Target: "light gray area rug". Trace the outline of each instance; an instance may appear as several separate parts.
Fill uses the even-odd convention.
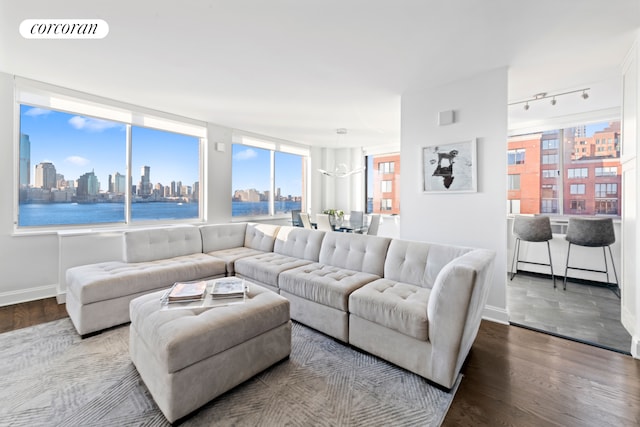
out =
[[[183,420],[185,426],[434,426],[441,424],[452,400],[460,378],[451,394],[436,388],[420,377],[372,356],[353,349],[302,325],[294,323],[292,335],[293,348],[290,358],[276,365],[219,397]],[[83,340],[76,333],[69,319],[56,321],[6,333],[0,335],[0,425],[19,426],[165,426],[169,424],[159,410],[130,360],[128,350],[129,326],[123,326]]]

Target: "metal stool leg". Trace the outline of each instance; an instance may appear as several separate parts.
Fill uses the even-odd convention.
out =
[[[552,260],[551,256],[550,245],[549,241],[545,242],[547,243],[549,259],[549,263],[551,271],[551,275],[553,280],[553,284],[554,290],[556,287],[556,281],[553,269]]]
[[[564,282],[563,289],[566,290],[567,277],[569,266],[569,258],[570,254],[571,242],[569,242],[568,247],[566,262],[564,277]]]
[[[517,264],[516,260],[520,261],[519,260],[520,239],[518,238],[517,237],[514,251],[514,255],[512,259],[511,271],[511,275],[510,280],[513,280],[517,272]],[[514,272],[514,263],[516,263],[515,266],[516,266],[516,270]]]
[[[619,299],[621,297],[620,292],[620,288],[618,280],[617,272],[616,272],[614,260],[612,254],[611,247],[607,246],[609,250],[610,256],[611,261],[615,279],[616,281],[615,283],[616,287],[613,291]],[[605,256],[606,258],[606,253]]]

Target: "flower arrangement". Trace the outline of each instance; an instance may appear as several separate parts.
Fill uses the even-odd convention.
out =
[[[325,214],[329,215],[333,217],[342,219],[344,216],[344,212],[343,210],[327,209],[326,209],[322,212]]]

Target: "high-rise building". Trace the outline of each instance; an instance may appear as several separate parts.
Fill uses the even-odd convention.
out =
[[[30,163],[30,143],[29,135],[23,134],[20,135],[19,172],[19,185],[22,187],[26,187],[30,185],[31,164]]]
[[[197,181],[193,184],[193,188],[192,199],[197,200],[199,200],[199,182]]]
[[[56,177],[56,171],[55,167],[52,163],[48,162],[43,162],[36,165],[35,174],[35,187],[45,189],[51,189],[56,188],[57,184]]]
[[[146,196],[151,194],[152,190],[152,185],[150,179],[150,166],[143,166],[141,169],[141,177],[138,188],[138,194],[142,196]]]
[[[77,191],[76,193],[79,201],[89,201],[95,199],[98,194],[99,190],[99,183],[98,179],[93,171],[83,174],[78,180]]]
[[[112,176],[113,183],[113,188],[111,188],[111,183],[110,186],[110,191],[114,193],[115,194],[121,195],[125,194],[126,188],[126,176],[117,172],[115,172]]]
[[[175,181],[171,181],[170,192],[170,196],[172,197],[176,196],[176,183]]]

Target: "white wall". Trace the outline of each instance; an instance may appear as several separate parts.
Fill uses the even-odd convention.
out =
[[[14,233],[14,190],[17,186],[16,178],[17,160],[16,127],[18,123],[14,109],[13,76],[0,72],[0,181],[4,183],[0,198],[0,269],[2,276],[0,283],[0,306],[47,297],[57,296],[64,301],[64,271],[67,267],[81,263],[102,261],[120,257],[120,246],[112,228],[105,228],[101,231],[66,233],[61,239],[56,232],[33,232],[29,234]],[[208,146],[204,148],[208,155],[204,157],[207,161],[207,203],[205,207],[207,222],[212,223],[227,222],[231,220],[231,141],[232,129],[209,123],[208,128],[209,135]],[[224,151],[217,151],[217,142],[224,143]]]
[[[506,228],[506,177],[507,173],[505,156],[507,140],[507,68],[501,68],[474,77],[470,79],[434,88],[407,91],[402,97],[401,192],[401,204],[402,220],[400,232],[401,238],[415,240],[488,248],[496,252],[496,258],[493,284],[484,313],[485,317],[502,322],[508,322],[506,307],[506,265],[507,251]],[[464,141],[473,138],[477,138],[478,193],[438,194],[423,194],[422,189],[422,147],[429,145]],[[455,123],[444,126],[437,126],[438,111],[455,110]]]

